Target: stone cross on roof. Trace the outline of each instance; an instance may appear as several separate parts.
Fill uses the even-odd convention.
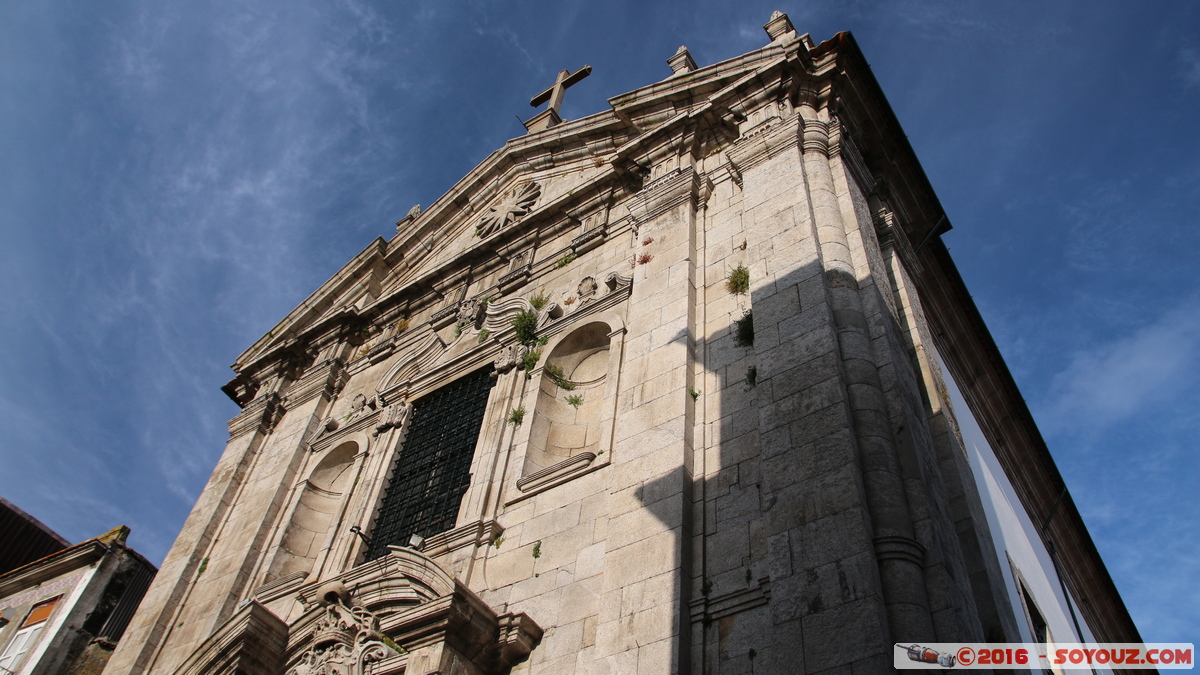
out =
[[[590,75],[591,71],[590,65],[585,65],[574,73],[564,70],[559,71],[554,85],[531,98],[530,105],[536,107],[549,100],[548,108],[523,124],[529,132],[534,132],[549,128],[562,122],[557,112],[561,107],[565,89],[575,84]]]

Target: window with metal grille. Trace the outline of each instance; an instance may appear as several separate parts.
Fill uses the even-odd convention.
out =
[[[377,515],[366,558],[372,560],[387,554],[387,545],[407,545],[412,534],[427,537],[453,528],[461,500],[469,485],[469,471],[493,380],[489,366],[446,386],[415,402],[408,432],[393,465],[390,483]]]

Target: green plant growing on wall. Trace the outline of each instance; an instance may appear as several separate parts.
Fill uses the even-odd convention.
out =
[[[556,264],[556,268],[560,269],[565,267],[574,261],[578,257],[573,253],[568,253],[558,260]]]
[[[518,427],[522,424],[525,413],[523,406],[511,410],[506,421],[516,427]]]
[[[532,552],[532,557],[536,559],[541,557],[541,546],[542,542],[539,540],[533,545]]]
[[[733,338],[735,346],[740,347],[752,347],[754,340],[754,330],[752,310],[748,310],[741,319],[735,320],[734,325]]]
[[[515,315],[511,322],[518,342],[524,345],[531,346],[537,342],[536,327],[537,329],[537,316],[534,311],[524,310]]]
[[[490,330],[484,329],[479,332],[478,338],[478,342],[482,343],[490,336]]]
[[[539,350],[528,352],[521,357],[521,369],[526,372],[526,377],[529,378],[533,370],[536,366],[542,354],[543,353]]]
[[[701,396],[701,392],[697,390],[693,387],[694,388],[689,388],[689,394],[695,402]]]
[[[725,286],[729,292],[735,294],[744,294],[749,291],[749,283],[750,279],[749,270],[743,264],[739,264],[730,274]]]
[[[407,652],[390,638],[386,635],[381,635],[381,641],[387,646],[395,651],[400,654],[406,654]]]
[[[206,556],[201,562],[197,570],[196,577],[197,579],[203,574],[207,567],[209,560]]]
[[[583,400],[582,395],[570,395],[566,397],[566,402],[574,408],[578,408],[582,404]]]
[[[545,367],[545,372],[549,375],[551,379],[559,388],[570,391],[575,389],[576,384],[566,379],[562,369],[559,365],[550,364]]]
[[[529,301],[535,310],[541,311],[549,301],[549,297],[543,292],[539,291],[536,295],[532,296]]]

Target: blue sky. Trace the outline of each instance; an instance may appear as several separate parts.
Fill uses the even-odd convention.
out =
[[[549,85],[558,69],[593,65],[593,75],[569,91],[562,114],[571,119],[605,109],[606,99],[666,77],[666,59],[685,43],[702,67],[766,44],[761,26],[776,8],[819,42],[842,30],[853,30],[955,227],[944,237],[1049,443],[1105,560],[1146,640],[1195,641],[1200,635],[1200,443],[1200,229],[1200,4],[1079,2],[643,2],[551,3],[208,0],[189,3],[7,3],[0,7],[0,236],[0,493],[75,542],[125,522],[133,528],[131,543],[153,560],[161,561],[221,451],[236,406],[218,390],[232,375],[228,364],[375,237],[389,235],[413,203],[430,204],[490,152],[523,132],[529,97]]]

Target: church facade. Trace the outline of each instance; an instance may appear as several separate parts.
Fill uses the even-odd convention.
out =
[[[1140,640],[1015,386],[939,238],[950,225],[857,45],[848,33],[817,45],[777,12],[765,26],[769,45],[703,69],[680,47],[667,79],[610,100],[610,110],[570,122],[557,116],[564,89],[589,72],[565,72],[536,101],[550,106],[428,209],[409,212],[391,240],[376,240],[238,359],[226,391],[241,406],[224,453],[108,667],[109,673],[690,673],[891,672],[894,643]]]

